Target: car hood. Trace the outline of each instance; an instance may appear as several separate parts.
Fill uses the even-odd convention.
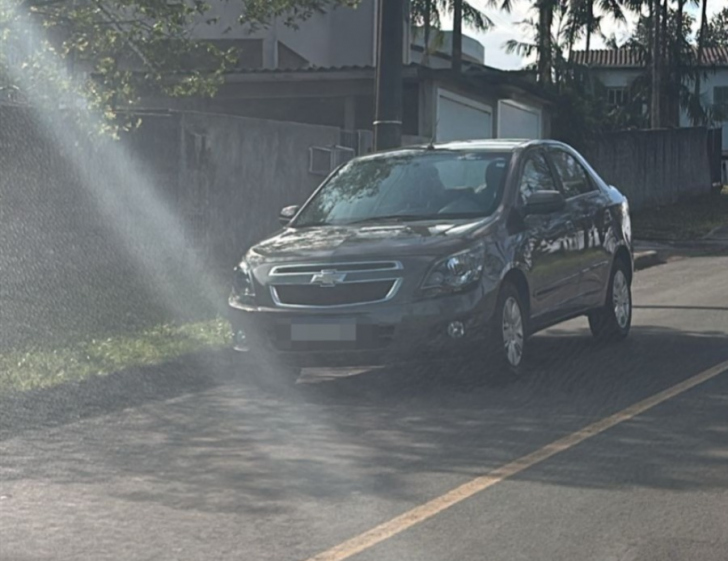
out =
[[[475,220],[448,220],[390,224],[375,224],[340,226],[319,226],[303,228],[287,228],[257,245],[250,252],[260,257],[265,261],[291,261],[303,259],[316,259],[323,260],[345,258],[360,258],[364,256],[391,257],[398,256],[438,255],[451,248],[458,249],[463,243],[484,230],[493,222],[493,218]]]

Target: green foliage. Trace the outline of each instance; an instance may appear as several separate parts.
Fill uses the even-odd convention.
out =
[[[625,106],[612,106],[607,101],[606,87],[597,80],[592,77],[586,69],[572,68],[558,84],[558,101],[555,106],[552,124],[552,137],[578,147],[583,148],[592,140],[605,133],[621,130],[643,128],[647,127],[647,121],[643,109],[643,99],[636,95]]]
[[[178,97],[212,95],[219,86],[225,73],[236,64],[237,57],[234,49],[220,49],[215,42],[194,40],[193,28],[219,23],[211,5],[202,0],[124,0],[112,2],[105,0],[0,0],[0,73],[2,90],[22,93],[33,105],[66,106],[97,110],[112,127],[128,128],[134,124],[117,118],[137,102],[142,94],[160,94]],[[234,8],[232,25],[242,25],[250,29],[267,25],[274,18],[280,18],[291,25],[316,13],[340,5],[356,5],[356,0],[232,0],[225,5]]]
[[[714,15],[708,23],[706,30],[705,47],[719,47],[728,48],[728,7],[726,7]]]
[[[410,5],[410,16],[412,24],[416,26],[424,26],[427,19],[429,7],[429,18],[431,27],[435,30],[440,30],[443,15],[450,14],[454,11],[455,0],[411,0]],[[467,1],[463,0],[463,20],[464,24],[477,31],[487,31],[495,25],[487,15]],[[502,5],[510,10],[510,6],[507,2]],[[494,6],[494,0],[490,0],[488,4]]]

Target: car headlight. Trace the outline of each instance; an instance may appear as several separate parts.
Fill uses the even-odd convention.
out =
[[[255,296],[255,289],[251,270],[247,262],[244,260],[234,268],[233,285],[233,296],[239,303],[251,303]]]
[[[481,279],[484,268],[485,249],[481,246],[453,254],[435,264],[428,274],[422,286],[422,290],[430,295],[434,295],[461,291],[471,287]]]

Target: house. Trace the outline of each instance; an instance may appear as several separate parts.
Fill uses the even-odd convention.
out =
[[[623,105],[630,99],[631,86],[638,77],[646,71],[644,59],[635,50],[621,49],[609,50],[575,51],[572,56],[572,61],[590,68],[592,75],[605,86],[605,94],[609,103],[616,106]],[[719,108],[721,113],[728,115],[728,48],[705,48],[703,56],[706,75],[701,81],[701,97],[705,105]],[[728,155],[728,120],[711,123],[716,127],[722,127],[722,143],[724,155]],[[680,115],[680,127],[691,126],[687,112],[681,108]]]
[[[318,13],[293,28],[278,20],[267,28],[252,30],[229,24],[235,17],[234,6],[228,3],[215,3],[213,9],[219,20],[213,25],[199,25],[193,31],[193,37],[236,48],[241,57],[238,69],[228,73],[214,100],[192,100],[146,99],[144,103],[147,109],[164,108],[189,109],[268,119],[339,127],[342,131],[342,143],[360,153],[370,146],[374,117],[374,106],[377,17],[376,0],[362,0],[356,8],[339,7],[326,13]],[[484,66],[484,48],[479,41],[463,36],[463,72],[455,75],[450,69],[451,34],[432,32],[431,46],[426,57],[423,33],[405,22],[405,47],[402,54],[404,87],[403,106],[403,131],[406,141],[433,139],[439,141],[498,137],[541,138],[549,136],[551,98],[536,85],[512,73]]]

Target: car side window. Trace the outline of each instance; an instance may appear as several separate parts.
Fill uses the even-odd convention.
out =
[[[553,191],[558,190],[555,183],[551,170],[546,159],[543,154],[536,152],[527,156],[527,159],[524,165],[519,185],[521,201],[524,204],[534,192],[541,191]]]
[[[570,154],[562,150],[552,150],[551,157],[562,184],[564,194],[567,199],[588,193],[596,190],[594,184],[589,175],[581,164]]]

